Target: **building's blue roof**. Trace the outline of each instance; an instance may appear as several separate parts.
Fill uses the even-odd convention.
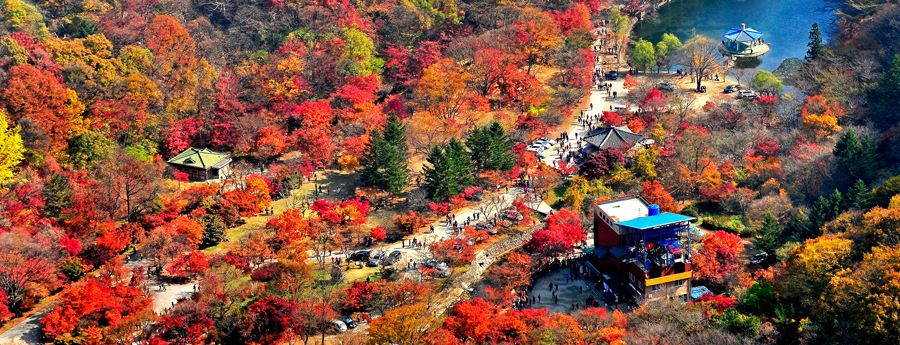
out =
[[[662,214],[614,223],[620,226],[637,229],[648,229],[669,224],[687,221],[692,221],[696,219],[694,217],[686,216],[667,212]]]
[[[751,28],[744,28],[738,29],[730,29],[723,37],[728,40],[742,42],[753,41],[759,39],[762,35],[762,33],[758,31]]]

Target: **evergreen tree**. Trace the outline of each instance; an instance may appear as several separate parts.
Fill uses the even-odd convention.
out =
[[[374,129],[370,132],[369,141],[366,145],[366,151],[360,161],[362,167],[360,176],[362,184],[368,186],[378,186],[383,179],[381,175],[384,159],[384,151],[387,145],[381,133],[378,129]]]
[[[474,184],[474,166],[464,145],[459,140],[454,137],[447,143],[445,150],[445,155],[450,163],[450,168],[451,178],[455,181],[455,185],[458,187],[456,193],[461,192],[463,188]]]
[[[54,219],[58,218],[62,210],[69,208],[70,204],[71,192],[70,181],[66,175],[59,173],[52,173],[51,177],[44,185],[43,194],[45,203],[44,212],[47,217]]]
[[[880,117],[884,119],[883,123],[886,125],[896,123],[898,114],[897,109],[900,109],[900,55],[895,54],[892,60],[884,71],[882,79],[878,84],[878,86],[874,91],[874,98],[877,102]]]
[[[426,160],[430,167],[427,165],[423,166],[423,171],[425,176],[424,187],[430,199],[442,201],[457,193],[458,186],[452,176],[451,170],[452,164],[441,147],[436,145],[431,150]]]
[[[823,40],[821,34],[818,23],[813,23],[809,36],[810,41],[808,44],[809,49],[808,50],[805,59],[806,61],[810,61],[819,57],[823,55],[824,49]]]
[[[861,180],[857,180],[855,184],[849,189],[845,198],[845,209],[851,209],[862,210],[868,207],[871,197],[871,192],[866,186],[865,182]]]
[[[512,151],[513,145],[505,129],[498,122],[494,121],[488,126],[487,131],[491,141],[490,152],[490,164],[487,165],[488,170],[496,170],[509,171],[515,164],[515,156]]]
[[[851,128],[841,136],[834,149],[833,153],[837,160],[837,170],[839,173],[837,179],[840,186],[844,187],[849,186],[858,180],[863,180],[863,182],[870,182],[874,177],[874,173],[878,168],[878,159],[874,144],[871,139],[867,137],[860,140]]]
[[[478,171],[495,170],[501,170],[505,171],[511,169],[515,164],[515,157],[512,151],[513,146],[505,130],[496,120],[489,125],[482,128],[475,128],[468,137],[466,144],[471,152],[471,156]]]
[[[391,145],[395,147],[404,158],[408,158],[408,150],[407,139],[405,135],[406,126],[402,124],[394,113],[391,113],[388,118],[388,121],[383,130],[383,138]]]
[[[769,262],[769,259],[774,259],[775,250],[781,246],[781,236],[784,228],[780,227],[775,217],[770,213],[766,213],[763,223],[757,231],[756,235],[753,240],[753,243],[756,249],[768,253],[770,258],[765,261]]]
[[[812,237],[820,235],[820,229],[826,223],[834,219],[846,210],[844,207],[845,203],[842,193],[838,190],[836,190],[827,198],[821,195],[819,198],[814,204],[809,217],[811,234],[805,234],[810,235],[805,237]]]
[[[473,163],[479,171],[489,170],[485,168],[490,162],[490,154],[491,140],[490,140],[487,128],[475,127],[470,133],[466,141],[466,145],[470,150]]]
[[[380,190],[396,194],[400,193],[407,185],[409,171],[405,151],[401,151],[378,130],[374,128],[371,133],[366,153],[362,158],[361,164],[363,168],[361,172],[361,180],[364,185],[376,187]],[[389,138],[399,145],[406,147],[405,138],[402,134],[398,137],[396,130],[388,126],[385,131],[392,131]],[[398,126],[401,131],[402,126]]]
[[[385,151],[385,170],[382,175],[383,180],[381,189],[396,195],[403,191],[407,187],[409,178],[408,158],[405,151],[401,151],[392,145],[388,145]]]

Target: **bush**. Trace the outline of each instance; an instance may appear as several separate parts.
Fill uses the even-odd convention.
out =
[[[67,277],[69,281],[76,281],[83,277],[87,268],[82,264],[80,259],[76,257],[70,257],[63,262],[58,270]]]
[[[217,215],[208,214],[203,216],[199,219],[199,223],[204,226],[203,235],[200,245],[200,249],[211,247],[217,245],[225,237],[226,226],[224,221]]]
[[[224,223],[227,228],[236,227],[241,221],[240,212],[236,205],[233,204],[224,200],[220,200],[220,201],[211,206],[209,211],[213,214],[219,216]]]
[[[753,284],[741,303],[743,309],[755,315],[774,316],[775,306],[776,301],[774,288],[772,284],[765,280],[759,280]]]
[[[277,268],[273,265],[269,265],[256,270],[249,276],[255,281],[264,282],[271,281],[277,270]]]
[[[738,216],[716,215],[706,215],[703,219],[705,227],[710,230],[721,230],[740,235],[748,235],[752,234],[752,229],[744,226],[742,217]]]
[[[406,236],[414,233],[415,230],[425,225],[425,220],[412,211],[411,211],[406,215],[395,215],[392,219],[394,226],[394,230],[390,235],[397,236]]]
[[[758,317],[742,314],[734,310],[729,310],[716,322],[721,326],[733,333],[751,336],[755,335],[762,323]]]

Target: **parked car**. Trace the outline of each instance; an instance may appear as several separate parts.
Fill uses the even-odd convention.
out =
[[[738,90],[737,98],[741,99],[742,98],[748,99],[750,100],[755,99],[759,97],[758,94],[750,90],[740,90],[739,92]]]
[[[733,85],[727,85],[723,91],[725,93],[731,93],[740,91],[742,88],[741,86],[737,84],[733,84]]]
[[[333,330],[338,333],[343,333],[347,331],[348,329],[347,325],[341,320],[337,319],[331,321],[332,327]]]
[[[547,156],[547,154],[545,152],[541,151],[542,152],[537,152],[535,155],[537,158],[542,160],[546,158]]]
[[[489,223],[481,222],[477,222],[475,226],[475,230],[488,230],[493,229],[493,225],[492,225]]]
[[[358,251],[350,255],[349,260],[352,261],[363,262],[368,261],[371,254],[371,251],[365,250],[361,251]]]
[[[533,143],[526,148],[526,151],[536,152],[540,152],[546,150],[547,147],[549,147],[548,145],[536,143]]]
[[[546,137],[542,137],[537,140],[542,140],[550,144],[551,146],[556,144],[556,140]]]
[[[422,266],[431,269],[437,270],[440,277],[447,277],[451,274],[449,268],[446,263],[438,262],[434,259],[431,259],[422,264]]]
[[[623,105],[613,105],[612,107],[612,111],[615,112],[617,112],[621,110],[628,110],[629,108],[629,106]]]
[[[659,90],[670,91],[675,91],[677,87],[676,86],[675,84],[667,81],[663,81],[658,83],[657,87]]]
[[[608,79],[611,80],[617,80],[618,75],[617,71],[610,71],[609,74]]]
[[[371,256],[371,257],[366,264],[367,266],[372,267],[376,267],[380,265],[382,261],[385,256],[385,252],[380,251]]]
[[[346,325],[348,328],[352,329],[357,327],[357,322],[350,317],[349,316],[345,316],[342,320]]]
[[[382,259],[381,265],[388,266],[393,265],[400,261],[402,258],[402,252],[398,250],[395,250]]]
[[[501,215],[502,218],[512,221],[520,221],[524,219],[523,215],[518,212],[517,210],[513,209],[508,209],[504,211],[503,211]]]
[[[766,252],[762,252],[753,256],[750,260],[751,264],[759,264],[764,261],[768,258],[768,254]]]

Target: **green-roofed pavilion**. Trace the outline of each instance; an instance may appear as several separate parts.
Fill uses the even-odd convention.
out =
[[[229,154],[216,152],[205,148],[199,149],[191,147],[178,155],[168,160],[168,163],[181,172],[187,173],[192,180],[205,180],[222,178],[230,174],[230,170],[229,165],[232,161]]]

